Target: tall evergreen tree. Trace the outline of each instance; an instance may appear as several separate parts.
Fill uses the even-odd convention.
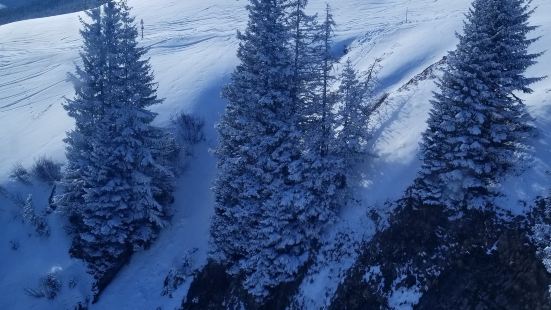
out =
[[[157,85],[147,56],[148,48],[139,46],[138,41],[140,36],[135,19],[130,13],[131,9],[124,0],[119,3],[122,23],[121,39],[123,43],[121,47],[123,74],[123,85],[124,93],[121,100],[127,100],[127,105],[132,106],[136,111],[139,121],[133,121],[137,127],[141,127],[141,123],[146,124],[141,132],[134,132],[133,136],[137,136],[143,140],[143,144],[147,146],[148,156],[154,159],[150,165],[145,165],[146,173],[151,176],[151,188],[154,199],[164,205],[172,203],[173,181],[174,176],[171,170],[179,150],[173,137],[160,128],[150,125],[156,115],[146,109],[163,101],[157,98]]]
[[[337,113],[337,140],[334,145],[341,157],[345,162],[346,170],[352,170],[354,165],[367,155],[369,138],[370,138],[369,125],[370,117],[372,112],[371,108],[372,102],[371,103],[372,92],[375,81],[375,74],[377,62],[372,65],[365,80],[361,81],[350,60],[348,59],[344,66],[340,81],[338,92],[339,107]]]
[[[304,162],[302,184],[308,194],[306,202],[312,219],[303,226],[313,233],[312,241],[318,240],[315,234],[321,234],[326,225],[336,219],[337,214],[341,206],[345,204],[344,186],[345,177],[344,162],[334,147],[335,137],[333,130],[335,123],[332,111],[335,106],[335,94],[330,90],[334,82],[333,69],[335,61],[331,54],[331,48],[335,24],[329,6],[327,8],[323,23],[318,23],[316,15],[311,19],[305,19],[304,32],[309,34],[304,36],[309,38],[305,48],[301,50],[298,59],[303,59],[298,64],[299,72],[303,72],[300,83],[301,87],[298,98],[299,106],[298,112],[301,132],[302,154]],[[298,37],[296,35],[292,40],[296,41]]]
[[[171,186],[171,174],[165,164],[164,151],[158,146],[164,144],[166,138],[159,129],[150,125],[156,116],[146,108],[161,101],[157,98],[153,74],[145,56],[147,50],[137,45],[138,32],[125,1],[109,1],[103,8],[94,10],[90,13],[91,23],[84,23],[82,34],[84,41],[82,56],[83,65],[77,69],[78,79],[75,99],[68,101],[66,108],[76,121],[76,126],[66,139],[69,164],[65,180],[66,190],[59,200],[60,204],[74,211],[75,234],[71,250],[73,255],[86,261],[97,282],[96,289],[101,289],[134,251],[149,246],[166,220],[166,196],[170,196]]]
[[[332,143],[334,123],[335,122],[332,111],[335,104],[335,96],[330,90],[335,78],[332,74],[334,67],[335,60],[331,54],[332,42],[334,34],[334,28],[336,25],[329,4],[327,4],[326,11],[325,20],[320,28],[319,37],[321,37],[320,44],[318,47],[320,57],[321,69],[321,125],[321,139],[320,148],[322,154],[328,154],[330,148],[329,144]]]
[[[304,138],[310,145],[309,147],[315,150],[315,153],[325,156],[330,154],[329,146],[334,138],[332,131],[334,127],[335,120],[332,113],[336,102],[336,95],[330,90],[336,80],[333,74],[335,60],[331,52],[335,23],[329,7],[327,5],[323,23],[318,24],[317,19],[309,23],[308,31],[310,40],[305,49],[301,53],[300,58],[306,59],[302,61],[302,67],[300,71],[303,71],[301,84],[303,89],[300,94],[302,115],[303,120]]]
[[[458,35],[460,41],[455,51],[449,54],[448,67],[439,83],[439,91],[434,95],[433,106],[428,123],[429,127],[423,136],[422,147],[423,166],[415,190],[424,203],[442,205],[452,208],[461,207],[486,207],[496,194],[496,185],[501,177],[514,165],[519,153],[523,151],[525,140],[530,130],[530,118],[522,101],[516,96],[516,92],[531,92],[529,86],[539,79],[524,77],[524,71],[534,63],[539,54],[528,54],[528,47],[536,40],[527,38],[527,34],[535,28],[527,23],[532,12],[524,0],[475,0],[467,16],[463,35]]]
[[[292,33],[291,40],[294,56],[293,70],[294,74],[294,102],[296,102],[299,125],[301,133],[301,146],[303,161],[303,179],[302,184],[309,195],[309,208],[317,214],[323,214],[327,219],[334,218],[342,202],[341,192],[343,180],[343,162],[334,152],[330,152],[329,147],[334,141],[333,129],[334,121],[332,110],[335,104],[335,95],[329,90],[334,82],[333,69],[335,61],[331,54],[331,48],[335,24],[329,6],[327,6],[323,23],[319,23],[316,15],[308,15],[305,11],[308,2],[304,0],[290,1],[289,9],[289,24]],[[324,227],[325,222],[313,223],[311,229],[318,231]]]
[[[308,15],[305,10],[309,0],[289,0],[286,5],[286,20],[290,33],[290,42],[292,51],[293,63],[292,62],[293,80],[292,99],[295,105],[302,105],[307,101],[311,101],[313,96],[311,82],[317,72],[315,70],[316,66],[312,48],[312,44],[316,39],[316,34],[317,20],[315,15]]]
[[[249,20],[246,32],[237,34],[241,42],[237,53],[241,63],[233,74],[231,84],[226,88],[225,96],[228,100],[226,111],[218,127],[221,138],[217,154],[219,158],[219,172],[215,188],[217,202],[216,215],[212,227],[213,240],[220,251],[232,265],[232,271],[245,273],[247,279],[264,278],[257,284],[261,291],[270,279],[276,280],[274,276],[265,275],[269,268],[278,273],[282,266],[267,266],[258,264],[269,264],[264,259],[260,259],[261,251],[268,247],[275,249],[282,241],[279,223],[285,220],[291,222],[293,200],[283,205],[279,194],[291,188],[295,182],[291,179],[294,162],[300,157],[296,148],[299,137],[294,127],[294,108],[292,99],[293,83],[292,57],[289,44],[290,33],[285,23],[285,2],[277,0],[252,0],[248,6]],[[285,217],[276,220],[271,214],[283,208],[289,209]],[[269,241],[267,234],[271,234],[274,239]]]
[[[244,33],[237,34],[241,42],[237,54],[241,61],[224,93],[229,104],[218,128],[220,135],[220,145],[217,151],[219,173],[215,184],[216,212],[211,229],[212,239],[217,248],[217,257],[228,262],[230,272],[243,275],[245,288],[258,299],[264,298],[270,289],[284,282],[292,280],[298,271],[307,261],[312,254],[324,223],[330,222],[331,214],[323,206],[316,204],[318,197],[309,184],[311,165],[302,152],[303,140],[300,128],[301,118],[300,110],[302,86],[296,82],[303,79],[297,67],[303,54],[293,55],[297,45],[293,38],[293,29],[289,12],[296,2],[287,0],[251,0],[247,8],[249,12],[248,26]]]
[[[81,55],[82,65],[76,68],[76,76],[73,76],[76,94],[74,99],[68,101],[65,107],[69,114],[75,121],[75,129],[69,132],[65,140],[66,146],[67,165],[62,183],[65,189],[64,193],[56,198],[57,203],[70,218],[77,227],[81,218],[79,214],[82,209],[85,184],[85,180],[81,177],[90,166],[90,159],[88,155],[92,147],[91,137],[94,131],[95,118],[90,115],[102,115],[104,90],[103,74],[106,63],[105,49],[101,45],[103,38],[101,23],[102,18],[101,9],[97,8],[86,12],[88,18],[96,22],[87,24],[81,19],[83,29],[79,32],[84,39]]]

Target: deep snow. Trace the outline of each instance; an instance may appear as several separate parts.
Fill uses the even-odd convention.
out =
[[[370,238],[375,231],[375,224],[366,215],[370,209],[386,215],[385,202],[398,198],[415,176],[419,164],[417,156],[418,144],[430,107],[429,100],[434,87],[434,80],[421,80],[405,88],[400,88],[446,54],[457,42],[453,32],[461,30],[463,15],[469,5],[469,0],[330,0],[338,26],[334,49],[341,53],[347,46],[349,56],[360,71],[366,70],[376,58],[381,58],[380,91],[391,95],[378,112],[375,127],[374,157],[361,170],[363,174],[357,193],[360,203],[343,211],[341,220],[327,235],[325,248],[340,255],[320,255],[297,296],[310,309],[326,306],[344,273],[354,260],[359,241]],[[246,26],[245,0],[129,0],[138,21],[145,21],[145,37],[142,44],[152,47],[150,55],[159,86],[159,94],[167,100],[154,108],[158,125],[168,125],[172,116],[182,110],[206,119],[206,142],[197,146],[185,172],[179,180],[172,224],[148,251],[138,253],[107,289],[93,309],[171,309],[179,305],[186,292],[188,281],[170,298],[161,296],[164,277],[193,248],[199,248],[194,261],[197,268],[204,264],[208,247],[208,227],[213,208],[213,199],[210,189],[215,171],[215,161],[210,151],[216,144],[215,124],[223,110],[220,89],[237,63],[235,31]],[[35,187],[23,186],[8,180],[8,171],[18,161],[28,167],[40,155],[48,155],[60,161],[64,160],[63,137],[72,124],[62,107],[63,97],[73,96],[72,86],[67,80],[67,73],[74,70],[80,44],[78,13],[19,22],[0,27],[0,184],[10,193],[25,196],[32,191],[39,206],[44,207],[50,187],[35,182]],[[61,297],[51,302],[27,297],[23,290],[35,285],[41,275],[58,266],[64,270],[64,276],[81,278],[79,289],[85,292],[88,279],[83,273],[80,262],[70,259],[67,253],[69,242],[63,232],[63,221],[56,213],[47,217],[54,234],[46,240],[28,236],[30,228],[20,225],[15,204],[0,194],[0,225],[4,228],[0,238],[0,309],[64,309],[81,294],[64,286]],[[545,81],[536,85],[534,94],[523,95],[542,133],[534,142],[534,159],[532,168],[505,181],[502,205],[516,213],[524,212],[518,200],[528,201],[547,192],[551,183],[551,158],[548,133],[551,128],[551,86]],[[551,1],[535,0],[534,5],[539,7],[532,21],[540,26],[533,36],[551,34]],[[547,53],[540,59],[540,63],[529,71],[531,75],[542,76],[551,72],[551,54]],[[536,52],[551,48],[551,36],[545,36],[532,47]],[[357,246],[341,246],[335,236],[348,233]],[[326,1],[311,0],[310,10],[322,12]],[[18,239],[21,245],[18,251],[10,250],[9,240]],[[408,292],[397,292],[395,297],[403,296]],[[409,22],[405,23],[406,7]]]

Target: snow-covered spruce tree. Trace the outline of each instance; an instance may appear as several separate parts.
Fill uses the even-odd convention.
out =
[[[312,220],[311,225],[311,230],[321,232],[325,225],[333,220],[341,206],[345,204],[344,186],[345,180],[344,161],[334,147],[335,137],[334,133],[335,121],[332,111],[335,105],[335,94],[330,90],[334,82],[333,69],[335,61],[331,54],[331,49],[335,23],[328,5],[323,23],[319,24],[316,18],[304,18],[303,35],[307,42],[302,49],[295,49],[295,59],[303,60],[295,63],[295,71],[300,72],[295,86],[299,84],[297,100],[299,107],[298,111],[301,134],[301,145],[304,164],[302,184],[309,194],[307,203]],[[300,39],[296,31],[300,27],[292,26],[296,33],[292,40],[295,47]],[[307,16],[296,12],[305,9],[295,4],[295,13],[290,16]],[[316,216],[323,218],[325,220],[317,222]]]
[[[310,60],[304,62],[305,68],[302,96],[299,97],[301,106],[300,110],[303,148],[303,155],[309,166],[305,173],[304,183],[314,195],[312,203],[318,210],[329,218],[333,218],[345,201],[344,193],[345,177],[344,160],[334,146],[336,141],[334,131],[336,121],[333,112],[336,102],[336,94],[331,90],[335,80],[333,73],[334,65],[336,61],[331,53],[332,42],[334,34],[335,23],[329,5],[327,5],[323,22],[319,25],[315,19],[310,30],[312,39],[307,49],[302,57]]]
[[[329,146],[334,139],[333,130],[335,121],[332,112],[335,105],[335,94],[330,90],[335,80],[333,73],[335,61],[331,53],[332,42],[335,24],[329,6],[327,6],[325,18],[322,24],[318,24],[317,19],[311,21],[304,27],[309,41],[302,50],[296,49],[299,54],[295,59],[304,59],[295,64],[295,70],[301,73],[296,84],[300,86],[298,91],[300,104],[300,112],[302,116],[302,126],[304,133],[304,139],[308,141],[309,147],[322,156],[329,155]],[[292,40],[297,41],[297,35]]]
[[[124,93],[122,98],[127,100],[126,105],[132,106],[135,110],[137,120],[132,118],[127,121],[134,124],[141,130],[135,130],[131,137],[138,137],[146,147],[146,152],[143,157],[153,159],[148,163],[144,163],[145,174],[151,177],[151,192],[156,201],[164,205],[172,204],[173,198],[174,175],[172,170],[178,157],[179,149],[173,136],[160,128],[150,125],[156,115],[146,109],[149,107],[162,102],[157,96],[156,84],[151,66],[147,57],[148,49],[138,45],[139,34],[134,18],[130,13],[131,9],[124,0],[119,2],[122,24],[122,33],[121,38],[123,42],[121,52],[123,56],[122,60]],[[120,113],[126,113],[122,108]],[[143,129],[141,124],[145,125]]]
[[[335,61],[331,53],[332,42],[335,24],[329,6],[327,6],[323,23],[319,23],[316,15],[308,15],[305,11],[308,2],[304,0],[290,1],[288,18],[291,31],[291,43],[294,61],[293,66],[293,99],[297,106],[298,121],[301,134],[301,147],[304,164],[304,175],[302,184],[311,194],[311,204],[316,212],[325,214],[329,218],[334,217],[335,213],[343,202],[340,194],[343,183],[343,162],[329,146],[333,144],[334,140],[333,130],[335,121],[332,113],[335,103],[335,95],[329,90],[334,82],[333,69]]]
[[[330,144],[334,142],[334,135],[333,130],[336,122],[333,113],[333,109],[336,102],[336,95],[330,90],[335,80],[333,72],[335,60],[331,52],[333,41],[335,24],[329,3],[327,5],[325,19],[321,26],[319,31],[316,49],[319,56],[318,60],[320,64],[321,78],[320,77],[321,98],[317,99],[322,103],[319,109],[321,115],[320,119],[321,127],[321,137],[319,147],[321,154],[330,154]]]
[[[534,40],[527,38],[527,34],[535,28],[527,23],[532,12],[524,0],[475,0],[467,16],[463,35],[458,35],[460,41],[455,51],[449,54],[448,67],[439,83],[439,91],[435,94],[428,124],[421,146],[423,163],[422,169],[414,190],[423,203],[441,205],[452,208],[486,208],[496,194],[496,185],[501,177],[513,166],[525,148],[524,143],[530,131],[530,118],[522,101],[516,96],[516,92],[531,92],[529,85],[540,79],[524,77],[524,71],[534,63],[539,54],[529,54],[527,49]]]
[[[291,0],[287,1],[286,8],[287,13],[286,18],[287,25],[290,29],[290,46],[293,59],[292,68],[293,87],[291,95],[294,105],[303,105],[312,101],[314,96],[312,82],[315,78],[318,69],[314,52],[312,47],[317,35],[316,31],[318,26],[316,15],[309,15],[304,11],[309,1],[305,0]]]
[[[33,203],[33,199],[32,195],[28,195],[27,199],[22,207],[22,216],[25,223],[33,226],[33,227],[40,237],[49,237],[50,233],[50,229],[47,222],[45,217],[37,214]]]
[[[211,229],[212,239],[218,250],[214,257],[227,263],[230,273],[243,275],[243,286],[259,300],[266,296],[271,288],[293,279],[312,254],[324,223],[330,222],[331,214],[323,206],[315,204],[317,197],[305,181],[310,165],[301,152],[302,142],[295,77],[292,32],[288,10],[294,2],[285,0],[251,0],[248,6],[249,18],[248,26],[244,33],[237,34],[241,42],[237,54],[241,61],[225,91],[228,104],[218,128],[220,135],[220,144],[217,151],[219,172],[214,188],[217,204]]]
[[[340,78],[340,85],[338,91],[338,97],[339,105],[336,117],[337,135],[336,141],[333,145],[340,156],[345,162],[345,167],[349,170],[366,156],[368,152],[368,144],[370,136],[369,125],[370,118],[372,111],[371,93],[375,82],[375,74],[377,62],[372,65],[365,80],[360,80],[349,58],[344,66],[342,74]]]
[[[103,74],[106,64],[106,57],[105,50],[102,45],[103,38],[101,22],[102,18],[101,9],[97,8],[86,12],[88,18],[94,22],[86,23],[81,19],[83,29],[79,32],[84,39],[81,55],[82,65],[76,68],[76,75],[72,76],[75,87],[75,98],[66,102],[65,109],[75,122],[75,129],[69,132],[65,140],[66,148],[67,164],[61,184],[64,188],[64,193],[56,197],[56,203],[69,217],[75,227],[80,226],[81,217],[79,213],[83,209],[85,181],[82,177],[91,166],[89,154],[92,148],[92,136],[96,117],[92,116],[103,114],[104,88]]]
[[[165,135],[150,124],[156,116],[146,108],[161,101],[157,97],[152,71],[145,56],[147,50],[136,45],[138,34],[125,1],[109,1],[105,6],[90,13],[91,23],[84,23],[82,34],[84,41],[82,56],[83,65],[77,69],[78,76],[75,99],[68,101],[65,107],[76,122],[76,128],[68,134],[67,142],[68,171],[64,182],[66,190],[59,200],[59,204],[73,211],[75,234],[71,250],[71,254],[86,261],[97,282],[96,289],[100,290],[114,275],[132,253],[149,245],[155,238],[166,218],[166,196],[170,196],[172,176],[165,165],[164,151],[158,146],[164,144]]]

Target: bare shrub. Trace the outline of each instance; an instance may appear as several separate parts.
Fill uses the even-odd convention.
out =
[[[25,184],[29,184],[30,182],[30,174],[27,169],[23,167],[21,163],[17,163],[11,169],[9,177],[14,180],[18,181]]]
[[[37,159],[32,168],[31,172],[33,176],[42,181],[48,183],[53,183],[61,179],[61,164],[55,162],[51,159],[43,156]]]
[[[19,250],[20,246],[20,245],[19,241],[15,240],[10,240],[9,243],[10,244],[10,248],[14,251],[15,251]]]
[[[44,237],[48,237],[50,234],[50,230],[46,220],[43,216],[38,215],[36,212],[33,204],[32,195],[29,195],[22,207],[22,215],[24,222],[28,224],[33,226],[35,230],[40,236]]]
[[[53,272],[49,272],[46,276],[39,278],[38,288],[25,288],[25,293],[29,296],[37,298],[45,298],[51,300],[55,299],[61,290],[62,286],[62,282],[58,278],[57,273]]]
[[[197,144],[205,140],[203,129],[204,129],[205,121],[195,116],[193,116],[185,113],[181,113],[174,117],[173,117],[172,121],[174,125],[176,130],[176,134],[181,143],[185,146],[189,146]]]

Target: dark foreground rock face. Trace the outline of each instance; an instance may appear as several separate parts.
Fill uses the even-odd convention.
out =
[[[332,302],[331,309],[339,310],[356,309],[390,309],[398,304],[391,298],[393,305],[389,303],[389,298],[396,291],[413,293],[406,303],[415,304],[414,309],[441,310],[510,310],[551,310],[551,298],[549,290],[551,278],[529,237],[532,224],[529,220],[519,218],[507,221],[499,220],[495,213],[472,210],[452,214],[439,207],[416,205],[415,201],[406,199],[398,202],[400,206],[392,217],[387,229],[380,232],[365,246],[364,251],[339,288]],[[291,303],[307,270],[302,271],[294,282],[275,288],[265,302],[259,304],[241,287],[241,279],[228,275],[224,266],[211,262],[196,276],[182,305],[182,309],[238,309],[265,310],[302,309]]]
[[[227,274],[225,266],[212,262],[210,262],[196,275],[191,285],[186,298],[182,304],[182,309],[189,310],[220,310],[224,309],[239,310],[243,309],[252,310],[281,310],[286,309],[290,305],[292,297],[295,295],[305,273],[303,270],[294,282],[282,284],[271,291],[269,296],[264,302],[259,303],[242,287],[240,278],[231,276]]]
[[[394,216],[388,229],[376,235],[338,290],[332,304],[332,309],[389,309],[388,297],[395,291],[401,289],[423,293],[414,309],[539,309],[544,310],[551,309],[551,300],[548,287],[551,283],[551,275],[546,271],[540,258],[536,257],[536,250],[527,237],[528,233],[524,221],[501,222],[492,212],[466,211],[460,218],[454,219],[437,207],[415,207],[414,203],[408,200],[400,202],[404,207]]]
[[[222,306],[228,306],[233,303],[231,299],[226,299],[232,295],[232,287],[236,281],[226,274],[224,266],[212,263],[209,263],[206,267],[197,274],[189,290],[187,300],[184,300],[182,307],[184,309],[223,309]]]
[[[535,249],[526,244],[526,240],[517,233],[509,231],[504,233],[499,239],[497,249],[490,255],[479,249],[474,249],[470,254],[457,258],[429,289],[421,299],[417,309],[527,309],[551,309],[551,303],[548,290],[544,289],[550,284],[549,276],[540,262],[533,256]]]

